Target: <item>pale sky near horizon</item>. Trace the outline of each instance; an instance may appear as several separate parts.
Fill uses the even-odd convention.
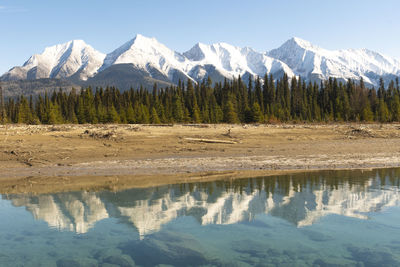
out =
[[[223,42],[242,47],[248,46],[260,51],[267,51],[278,47],[288,39],[296,36],[327,49],[366,48],[400,59],[400,20],[398,14],[400,7],[400,0],[384,0],[380,1],[364,0],[251,0],[244,1],[232,0],[205,0],[201,1],[179,0],[116,0],[112,1],[98,0],[71,0],[67,1],[57,0],[0,0],[0,23],[1,27],[0,48],[0,75],[12,67],[23,64],[31,55],[42,52],[45,47],[75,39],[81,39],[103,53],[109,53],[139,33],[149,37],[154,37],[170,48],[180,52],[188,51],[196,42],[208,43]]]

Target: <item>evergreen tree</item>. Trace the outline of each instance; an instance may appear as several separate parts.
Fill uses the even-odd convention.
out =
[[[85,109],[83,101],[84,100],[80,97],[79,96],[78,105],[77,118],[79,123],[82,124],[86,123],[86,118]],[[107,122],[109,122],[108,120]]]
[[[59,106],[56,104],[50,103],[50,106],[48,110],[47,111],[47,119],[48,117],[47,123],[52,125],[57,124],[63,123],[62,116],[61,117]]]
[[[361,120],[364,121],[369,122],[373,120],[373,115],[372,111],[370,107],[370,105],[366,105],[363,110],[361,116]]]
[[[244,112],[244,122],[249,123],[254,122],[253,114],[252,109],[251,109],[248,107],[247,106]],[[253,105],[254,107],[254,104]]]
[[[131,124],[135,123],[136,119],[135,121],[135,116],[134,111],[132,105],[129,105],[126,111],[126,117],[127,123]]]
[[[237,123],[239,122],[237,114],[231,101],[228,101],[225,105],[223,113],[224,117],[224,122],[229,123]]]
[[[264,103],[262,90],[261,81],[259,76],[257,76],[255,84],[255,94],[256,102],[257,102],[260,109],[263,115],[264,111]]]
[[[8,120],[7,119],[5,107],[4,101],[3,90],[1,86],[0,87],[0,123],[3,124],[7,123]]]
[[[193,108],[192,115],[192,121],[195,123],[200,123],[201,121],[200,111],[198,105],[197,107],[197,103],[196,102]]]
[[[383,99],[382,98],[379,100],[378,111],[377,117],[379,122],[388,122],[389,120],[389,111],[387,106]]]
[[[160,120],[157,113],[156,109],[153,107],[151,111],[151,115],[150,122],[153,124],[160,124]]]
[[[400,122],[400,97],[398,93],[395,93],[393,100],[392,106],[391,111],[392,109],[392,121]]]
[[[253,92],[253,83],[251,75],[249,77],[248,85],[247,89],[248,87],[248,94],[247,92],[248,100],[248,105],[246,106],[252,106],[252,105],[254,101]]]
[[[251,110],[252,116],[252,122],[260,123],[263,122],[264,118],[263,119],[263,114],[259,105],[258,102],[254,102]]]
[[[20,123],[30,124],[32,114],[31,113],[28,102],[24,96],[21,96],[18,107],[18,117],[17,122]]]
[[[177,95],[176,94],[173,100],[173,117],[174,121],[180,123],[178,122],[183,122],[184,118],[184,111],[183,109],[181,100],[179,96]]]
[[[147,109],[146,105],[142,104],[140,105],[141,107],[142,112],[142,117],[141,121],[146,124],[150,123],[150,114],[148,108]]]
[[[113,104],[108,108],[106,116],[106,122],[109,123],[118,123],[120,120],[119,116]]]

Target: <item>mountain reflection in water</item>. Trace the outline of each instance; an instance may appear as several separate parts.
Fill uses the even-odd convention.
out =
[[[2,195],[3,199],[11,200],[13,206],[24,207],[38,220],[46,221],[51,228],[81,233],[85,233],[94,226],[96,222],[108,218],[116,218],[122,222],[135,227],[141,237],[157,232],[166,224],[182,216],[192,216],[202,225],[215,224],[233,224],[246,221],[252,221],[257,215],[267,214],[281,218],[299,227],[310,225],[327,215],[334,214],[362,219],[367,219],[370,212],[376,212],[385,207],[396,206],[400,204],[399,180],[400,174],[400,169],[388,169],[386,170],[363,171],[320,172],[281,176],[210,182],[204,182],[164,186],[142,189],[132,189],[119,192],[79,192],[48,194],[35,196],[21,195]]]

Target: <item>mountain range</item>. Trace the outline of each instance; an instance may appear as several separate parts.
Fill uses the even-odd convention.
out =
[[[225,43],[218,43],[210,45],[199,43],[195,45],[189,50],[183,53],[176,52],[154,39],[139,35],[108,54],[103,54],[81,40],[74,40],[66,43],[48,47],[40,54],[33,55],[21,66],[14,67],[0,77],[1,84],[6,90],[5,95],[12,95],[26,93],[39,93],[52,88],[62,88],[86,86],[115,86],[123,90],[132,87],[136,88],[142,85],[151,89],[156,82],[161,87],[189,79],[198,82],[209,77],[215,82],[236,78],[240,75],[245,81],[250,77],[258,76],[262,77],[266,74],[272,74],[277,79],[285,73],[289,76],[300,76],[309,81],[319,81],[334,77],[342,81],[349,79],[358,80],[362,77],[367,85],[377,86],[380,76],[387,80],[400,76],[400,61],[367,49],[328,50],[296,37],[290,39],[276,49],[265,52],[260,52],[248,47],[241,48]]]

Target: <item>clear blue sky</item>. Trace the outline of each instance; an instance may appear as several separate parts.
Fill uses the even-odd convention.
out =
[[[107,53],[133,38],[137,33],[156,38],[167,46],[180,52],[188,50],[197,42],[210,43],[223,41],[238,46],[250,46],[259,51],[266,51],[277,47],[289,38],[296,36],[328,49],[357,48],[368,48],[400,59],[400,0],[394,0],[270,0],[249,0],[245,1],[227,0],[204,0],[200,1],[182,0],[116,0],[112,1],[92,0],[0,0],[0,75],[15,65],[22,65],[32,54],[41,52],[45,47],[75,39],[82,39],[103,53]]]

